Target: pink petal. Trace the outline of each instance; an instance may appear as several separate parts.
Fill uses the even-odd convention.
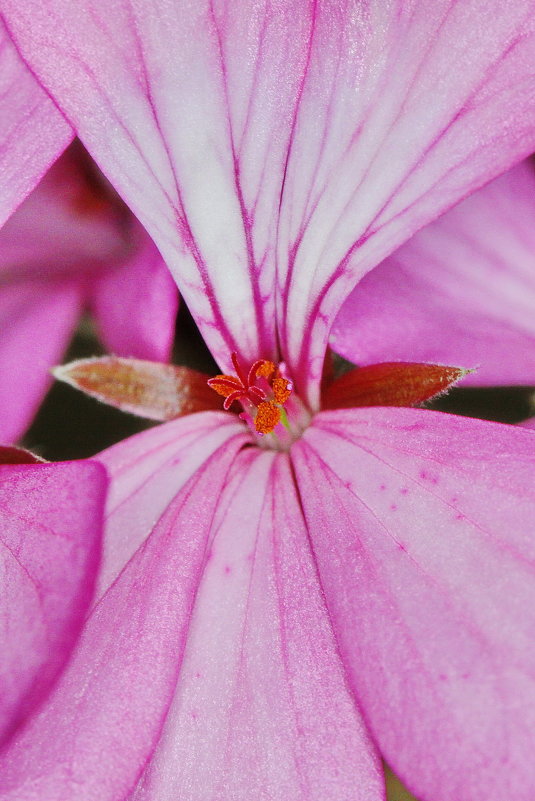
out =
[[[100,593],[108,587],[147,537],[154,524],[173,500],[179,488],[185,485],[202,465],[232,437],[240,436],[246,443],[248,437],[243,426],[232,414],[207,412],[190,416],[148,430],[119,443],[98,455],[99,461],[104,465],[111,480],[108,496],[106,533],[103,560],[99,576]]]
[[[2,577],[2,592],[0,596],[0,639],[2,646],[0,661],[0,740],[11,734],[15,726],[29,716],[43,699],[70,652],[81,627],[90,601],[99,564],[104,500],[106,485],[105,472],[100,466],[90,462],[64,464],[0,465],[0,573]]]
[[[265,798],[271,801],[343,801],[348,798],[365,801],[383,798],[381,768],[347,688],[321,592],[287,457],[248,448],[237,457],[226,487],[219,497],[209,543],[207,561],[197,595],[175,696],[157,749],[131,798],[146,801],[197,801]]]
[[[137,779],[157,739],[174,690],[211,523],[228,470],[243,439],[234,422],[227,426],[227,437],[222,446],[205,461],[182,489],[173,462],[164,465],[159,477],[175,473],[175,497],[162,507],[159,491],[153,494],[152,519],[145,533],[151,532],[95,607],[84,628],[76,651],[40,714],[27,725],[0,756],[0,794],[3,799],[35,801],[114,801],[124,798]],[[133,473],[127,478],[130,496],[143,489],[144,472],[139,473],[136,487]],[[186,458],[175,428],[175,461]],[[161,433],[155,428],[154,453],[158,450]],[[144,436],[143,451],[148,452],[151,431]],[[130,441],[125,446],[126,458],[135,451]],[[131,518],[134,530],[138,522]]]
[[[419,798],[453,801],[532,799],[535,780],[531,735],[535,726],[535,562],[533,470],[535,463],[535,436],[523,429],[414,409],[364,409],[321,413],[291,453],[325,596],[351,683],[385,759]]]
[[[343,305],[331,332],[331,346],[354,363],[367,363],[387,358],[429,360],[479,367],[466,381],[475,384],[496,384],[535,383],[535,172],[532,160],[522,163],[455,207],[437,221],[427,226],[363,279]]]
[[[206,1],[187,6],[183,2],[117,3],[105,10],[98,2],[56,2],[28,4],[23,12],[16,10],[17,34],[26,39],[33,62],[72,119],[91,152],[150,233],[177,278],[180,289],[222,366],[230,365],[230,351],[237,350],[248,360],[275,355],[274,304],[275,237],[284,167],[296,99],[307,54],[311,17],[303,2],[303,13],[297,13],[294,4],[282,4],[268,13],[252,0],[215,9]],[[70,44],[60,49],[40,46],[59,37]]]
[[[132,221],[130,235],[133,241],[133,250],[129,258],[117,268],[102,275],[95,283],[92,289],[93,296],[92,309],[96,318],[101,337],[110,353],[157,361],[167,361],[170,357],[173,344],[178,303],[176,284],[153,242],[140,225]]]
[[[7,441],[17,439],[27,426],[50,382],[49,368],[60,361],[82,305],[93,299],[104,337],[112,350],[167,359],[173,340],[177,302],[176,287],[151,240],[109,187],[79,143],[75,141],[56,162],[35,189],[0,230],[0,371],[3,377],[0,388],[0,438]]]
[[[1,0],[18,45],[62,107],[103,169],[154,238],[223,369],[227,369],[233,348],[246,360],[275,355],[277,336],[294,377],[313,406],[317,405],[324,348],[334,316],[357,280],[420,227],[535,148],[535,99],[530,81],[535,53],[534,18],[531,0],[489,4],[484,0],[440,0],[434,3],[341,3],[283,2],[265,7],[251,0],[237,4],[121,0],[109,8],[91,0],[31,0],[21,8],[18,0]],[[274,320],[275,263],[278,271],[279,297]]]
[[[97,183],[104,180],[79,142],[74,142],[49,170],[36,188],[0,230],[0,283],[4,285],[10,281],[40,278],[56,279],[88,276],[92,283],[97,275],[121,263],[131,255],[131,233],[129,227],[130,218],[119,199]]]
[[[74,329],[81,310],[82,288],[75,282],[42,282],[37,280],[0,287],[0,441],[7,443],[14,442],[22,435],[30,423],[52,380],[49,369],[60,361]]]
[[[11,42],[0,18],[0,93],[2,112],[0,116],[0,226],[6,220],[28,193],[32,190],[46,170],[68,144],[73,135],[71,128],[23,62]]]
[[[416,231],[466,195],[535,149],[535,95],[532,90],[532,65],[535,54],[535,11],[532,1],[491,3],[481,0],[442,0],[430,3],[375,0],[368,3],[320,4],[286,172],[279,235],[280,264],[281,299],[284,304],[282,331],[286,359],[296,380],[320,382],[325,345],[336,313],[358,279]],[[312,400],[317,392],[317,386],[310,389]]]

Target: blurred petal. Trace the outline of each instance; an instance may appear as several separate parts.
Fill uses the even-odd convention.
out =
[[[308,543],[307,534],[286,456],[248,448],[238,455],[216,509],[206,563],[197,595],[175,697],[154,756],[131,798],[141,801],[199,801],[267,798],[273,801],[371,801],[383,799],[381,768],[347,688]]]
[[[6,220],[24,198],[35,186],[46,170],[68,144],[73,135],[71,128],[23,62],[11,42],[0,18],[0,95],[2,112],[0,116],[0,226]]]
[[[342,307],[331,333],[331,347],[353,362],[361,364],[385,358],[431,360],[479,367],[465,382],[475,384],[535,384],[535,168],[532,160],[522,163],[455,207],[437,221],[429,225],[362,280]]]
[[[0,293],[0,441],[7,443],[14,442],[21,436],[29,425],[52,380],[49,369],[60,361],[76,325],[82,302],[82,288],[75,282],[45,282],[35,281],[2,287]]]
[[[211,409],[220,409],[221,405],[207,383],[207,375],[185,367],[111,356],[75,360],[52,370],[54,377],[106,404],[145,418],[160,421],[172,420],[180,416]]]
[[[128,212],[113,191],[106,186],[105,180],[79,142],[75,141],[48,171],[37,187],[0,230],[0,287],[16,280],[54,279],[77,276],[90,276],[91,281],[101,272],[124,260],[131,250]]]
[[[2,646],[0,661],[0,741],[10,734],[15,726],[27,717],[43,699],[52,682],[68,656],[81,627],[91,598],[99,564],[106,477],[102,466],[89,462],[60,464],[0,465],[0,570],[2,589],[0,597],[0,639]]]
[[[166,361],[170,359],[174,338],[176,317],[178,306],[178,296],[176,284],[153,242],[139,224],[132,224],[133,251],[129,258],[119,267],[101,275],[92,288],[92,309],[97,321],[100,335],[106,347],[112,353],[156,361]]]
[[[211,454],[181,491],[177,478],[174,498],[162,514],[158,493],[154,497],[151,535],[138,549],[94,609],[85,626],[73,657],[39,716],[31,720],[0,755],[0,794],[3,799],[34,801],[116,801],[124,798],[136,781],[152,751],[173,694],[214,511],[230,465],[244,437],[236,436],[236,425],[227,426],[227,437],[217,452]],[[154,433],[157,450],[161,432],[145,431],[144,450],[149,447],[150,435]],[[175,459],[188,458],[175,438]],[[130,482],[130,494],[142,488],[142,478],[136,487]],[[126,443],[126,451],[132,453],[131,443]],[[173,473],[173,464],[169,464],[166,471]]]
[[[500,4],[477,0],[400,3],[283,2],[267,7],[253,0],[238,4],[119,0],[105,7],[93,0],[50,0],[46,3],[3,0],[0,4],[22,51],[58,101],[105,172],[153,236],[223,369],[228,368],[232,349],[248,360],[275,355],[277,334],[292,375],[316,407],[326,338],[337,310],[358,279],[420,227],[535,148],[535,96],[532,83],[535,15],[532,0],[508,0]],[[279,333],[274,324],[275,260],[279,264]]]
[[[535,583],[534,494],[535,436],[519,428],[413,409],[365,409],[320,413],[291,453],[325,596],[351,682],[366,719],[384,757],[417,797],[442,801],[471,801],[475,799],[531,801],[535,782],[531,735],[535,726]]]

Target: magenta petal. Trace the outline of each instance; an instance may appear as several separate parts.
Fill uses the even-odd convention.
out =
[[[496,384],[535,383],[535,170],[532,160],[522,163],[455,207],[437,221],[427,226],[363,279],[343,305],[331,332],[331,347],[355,363],[370,363],[388,358],[458,364],[479,368],[464,381],[476,384]]]
[[[327,615],[287,457],[248,448],[238,455],[224,490],[220,495],[212,527],[206,564],[197,594],[175,697],[157,749],[132,797],[144,801],[266,799],[273,801],[379,801],[383,796],[381,769],[348,689]]]
[[[350,678],[366,718],[384,756],[417,797],[446,801],[505,800],[531,801],[535,779],[531,737],[535,726],[535,583],[534,494],[535,438],[531,431],[415,409],[364,409],[321,413],[291,453],[324,592]]]
[[[101,466],[90,462],[79,463],[0,466],[0,571],[2,587],[0,598],[0,741],[35,710],[67,658],[82,624],[91,598],[100,558],[103,507],[106,485],[105,472]]]
[[[165,482],[175,472],[175,497],[170,500],[165,490],[153,493],[152,519],[145,532],[147,537],[94,608],[68,666],[40,714],[27,725],[0,756],[0,795],[3,799],[61,801],[114,801],[124,798],[137,779],[154,746],[174,690],[211,523],[229,467],[244,439],[235,422],[227,426],[226,442],[203,463],[182,490],[177,464],[188,456],[180,448],[180,438],[175,428],[174,459],[169,458],[159,474]],[[131,458],[136,452],[131,441],[125,444],[126,499],[135,501],[136,492],[142,491],[146,475],[142,465],[136,479]],[[150,450],[150,435],[154,433],[152,469],[157,461],[162,427],[146,433],[141,446],[144,457]],[[133,516],[132,528],[139,524]]]
[[[30,423],[52,380],[49,369],[60,361],[74,329],[81,309],[82,288],[75,282],[42,282],[37,280],[0,287],[0,441],[7,443],[15,442],[24,432]]]
[[[73,135],[71,128],[22,61],[12,44],[0,18],[0,94],[1,102],[0,129],[0,226],[6,220],[28,193],[32,190],[46,170],[68,144]]]
[[[117,355],[157,361],[166,361],[170,358],[174,337],[178,298],[176,284],[153,242],[140,225],[132,223],[131,234],[133,251],[129,259],[115,269],[106,272],[96,280],[92,290],[92,310],[96,318],[100,335],[107,349]]]

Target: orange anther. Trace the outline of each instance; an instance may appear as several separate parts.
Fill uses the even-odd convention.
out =
[[[274,398],[276,402],[282,405],[287,401],[290,396],[292,391],[290,387],[290,383],[286,378],[278,377],[273,379],[272,383],[272,387]]]
[[[263,377],[267,379],[275,372],[275,367],[274,363],[268,360],[264,360],[256,369],[256,375],[259,377]]]
[[[272,401],[263,401],[258,407],[255,422],[256,431],[261,434],[267,434],[272,432],[281,419],[281,412],[279,407]]]
[[[235,377],[221,374],[208,380],[208,386],[220,395],[226,398],[235,392],[240,389],[241,385]]]

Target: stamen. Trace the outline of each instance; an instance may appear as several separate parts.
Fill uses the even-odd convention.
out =
[[[258,433],[262,435],[272,432],[277,425],[282,421],[288,424],[283,404],[287,402],[292,392],[293,387],[289,380],[281,376],[279,368],[270,360],[260,359],[254,362],[251,366],[246,377],[245,371],[239,361],[236,353],[232,353],[231,358],[238,377],[221,374],[208,380],[208,385],[216,392],[225,398],[223,409],[228,410],[235,401],[241,401],[243,408],[249,414],[248,419]],[[254,407],[257,407],[255,415]]]
[[[208,385],[216,392],[224,397],[227,397],[241,388],[240,382],[233,376],[222,375],[218,375],[207,381]]]
[[[235,369],[238,377],[241,383],[245,388],[249,383],[241,366],[238,360],[237,353],[233,352],[231,355],[232,362]]]
[[[254,386],[249,387],[247,395],[253,402],[258,401],[258,404],[266,399],[266,394],[261,388]]]
[[[255,363],[251,369],[251,373],[255,369],[255,376],[265,378],[267,381],[275,371],[275,366],[273,362],[266,360],[261,360]]]
[[[292,390],[290,383],[287,379],[281,377],[273,378],[272,387],[275,401],[281,405],[285,403],[290,397]]]
[[[224,410],[227,411],[229,410],[233,402],[240,400],[243,396],[242,390],[237,390],[233,392],[226,397],[223,406]]]
[[[257,432],[261,434],[267,434],[272,432],[276,426],[281,420],[281,410],[273,401],[265,401],[259,405],[255,421],[255,427]]]

